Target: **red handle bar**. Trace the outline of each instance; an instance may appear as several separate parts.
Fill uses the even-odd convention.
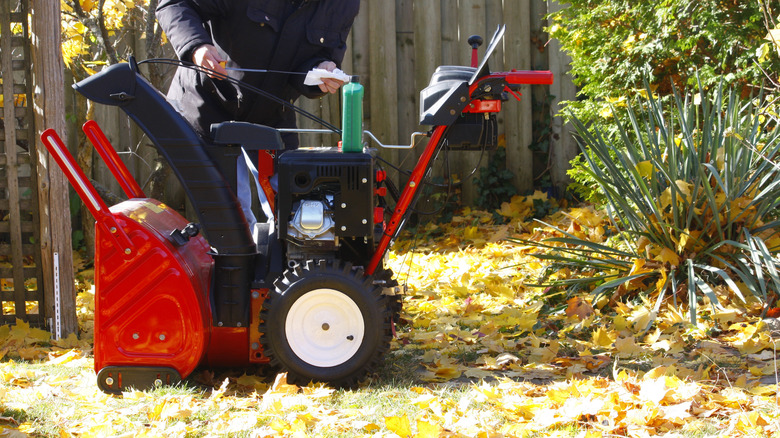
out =
[[[504,76],[508,84],[516,85],[517,84],[542,85],[548,85],[553,83],[553,73],[549,71],[518,71],[514,70],[510,72],[498,73],[489,76]]]

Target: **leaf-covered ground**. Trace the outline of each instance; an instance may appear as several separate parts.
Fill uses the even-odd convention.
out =
[[[511,236],[535,241],[552,236],[555,231],[527,219],[534,210],[534,199],[550,203],[541,194],[507,203],[501,213],[509,222],[496,225],[492,214],[467,210],[447,225],[428,224],[404,236],[391,253],[390,263],[407,292],[396,339],[383,367],[359,389],[346,391],[315,385],[303,388],[287,384],[285,377],[261,368],[228,372],[198,371],[181,387],[109,396],[97,390],[90,353],[92,302],[91,272],[83,271],[79,277],[80,318],[84,336],[51,343],[49,334],[22,324],[0,328],[0,404],[3,409],[0,436],[121,437],[275,436],[480,437],[545,436],[780,436],[776,352],[780,328],[774,318],[760,319],[758,303],[735,302],[723,291],[720,310],[701,302],[697,326],[669,297],[656,313],[651,298],[592,302],[588,295],[571,291],[553,292],[532,286],[545,268],[531,255],[536,249],[506,241]],[[600,235],[609,228],[598,213],[587,207],[562,210],[544,220],[572,233]]]

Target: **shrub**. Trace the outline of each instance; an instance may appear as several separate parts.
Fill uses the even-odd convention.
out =
[[[721,87],[708,94],[701,86],[698,94],[682,97],[673,89],[673,102],[665,108],[648,90],[648,97],[629,103],[622,115],[628,123],[617,122],[618,142],[609,141],[598,126],[590,128],[577,118],[573,120],[586,164],[583,169],[597,185],[597,192],[604,198],[607,213],[619,234],[614,244],[595,243],[570,235],[546,240],[541,245],[549,251],[537,257],[552,261],[555,267],[567,267],[580,274],[569,280],[546,280],[550,287],[589,287],[596,298],[611,291],[615,297],[635,293],[656,296],[656,310],[668,295],[687,294],[691,321],[695,322],[698,296],[705,295],[713,305],[719,304],[714,286],[725,285],[738,299],[746,300],[745,293],[766,303],[771,294],[780,291],[777,254],[780,247],[779,222],[775,216],[780,200],[780,169],[776,163],[780,149],[780,134],[776,120],[767,109],[767,99],[741,99],[738,90]],[[621,119],[616,108],[615,120]]]

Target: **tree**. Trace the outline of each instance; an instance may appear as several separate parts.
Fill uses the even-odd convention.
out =
[[[153,16],[159,0],[61,0],[62,10],[62,47],[65,63],[76,82],[93,74],[103,66],[117,63],[128,58],[131,54],[142,59],[161,57],[163,35]],[[147,191],[155,199],[164,199],[164,182],[169,172],[167,165],[158,157]],[[92,176],[93,149],[82,136],[77,153],[78,163],[88,176]],[[80,122],[93,118],[93,107],[85,99],[78,97],[78,109],[73,116]],[[92,219],[82,207],[82,230],[85,236],[86,247],[90,249],[94,240],[92,225]],[[160,89],[164,81],[165,72],[159,65],[149,64],[147,76],[151,83]],[[145,40],[144,48],[145,53],[134,53],[134,41],[137,34],[141,34]],[[94,181],[96,187],[109,199],[113,196]]]

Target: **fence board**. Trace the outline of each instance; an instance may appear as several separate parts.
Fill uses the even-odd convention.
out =
[[[39,183],[38,194],[41,206],[48,207],[40,209],[42,259],[41,263],[44,274],[44,289],[45,317],[53,319],[55,314],[54,303],[55,290],[59,290],[61,297],[62,334],[76,333],[78,329],[75,308],[75,290],[72,265],[71,231],[70,216],[61,212],[69,212],[68,189],[68,181],[56,164],[41,147],[37,150]],[[55,128],[63,137],[66,133],[64,95],[63,91],[64,77],[64,67],[60,46],[60,33],[56,30],[61,17],[60,3],[47,0],[32,0],[32,33],[36,35],[32,47],[33,66],[38,87],[46,92],[35,95],[36,116],[35,125],[40,132],[45,128]],[[55,284],[55,265],[58,261],[59,283]]]
[[[397,110],[398,94],[398,76],[396,60],[397,53],[396,34],[396,3],[392,1],[371,2],[368,8],[370,50],[368,54],[369,58],[371,97],[368,105],[371,110],[371,131],[379,140],[386,144],[398,144],[398,114]],[[398,151],[391,149],[380,150],[380,155],[389,162],[397,163]]]
[[[571,128],[568,124],[565,124],[561,116],[553,117],[549,154],[550,158],[550,169],[552,185],[558,188],[565,188],[571,181],[566,173],[569,161],[576,156],[578,147],[574,139],[570,134]],[[550,68],[558,73],[555,82],[550,88],[550,92],[553,97],[552,108],[553,115],[560,111],[560,102],[568,100],[576,100],[576,89],[568,72],[570,68],[570,59],[566,53],[562,51],[558,40],[552,40],[548,47]],[[561,4],[554,0],[549,0],[548,9],[551,13],[561,9]]]
[[[487,46],[492,30],[488,33],[486,28],[487,22],[485,0],[459,0],[459,43],[457,47],[460,65],[470,65],[471,61],[472,51],[467,42],[469,37],[473,35],[481,35],[485,41],[479,51],[480,60]],[[473,152],[459,151],[451,154],[451,159],[452,166],[451,173],[461,181],[461,202],[465,204],[472,204],[476,197],[476,190],[473,179],[479,173],[473,173],[475,168],[487,164],[487,154],[480,152]]]
[[[416,109],[418,100],[415,79],[416,59],[414,45],[414,15],[413,0],[397,0],[396,9],[397,71],[398,103],[397,107],[398,117],[398,123],[397,144],[409,144],[410,133],[415,132],[418,126],[418,121]],[[409,155],[408,151],[402,151],[399,155]],[[412,160],[407,160],[412,164]]]
[[[504,106],[506,150],[507,154],[507,169],[513,172],[515,185],[521,193],[529,191],[533,188],[533,154],[528,147],[533,139],[532,90],[530,86],[523,86],[521,90],[522,99],[519,103],[513,99]],[[507,28],[504,44],[506,49],[504,55],[506,69],[513,68],[520,70],[527,70],[531,68],[531,31],[530,27],[529,0],[515,0],[505,3],[504,12],[507,22],[512,22],[514,26]]]

